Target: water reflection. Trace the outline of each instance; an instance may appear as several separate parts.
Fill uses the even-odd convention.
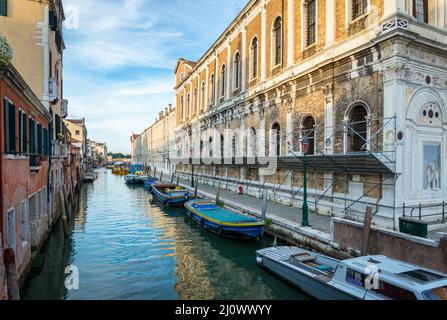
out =
[[[122,178],[105,171],[101,171],[95,184],[83,185],[78,212],[73,223],[73,234],[71,239],[64,239],[62,225],[57,225],[44,248],[45,262],[42,270],[33,276],[22,293],[24,299],[302,299],[307,298],[298,291],[260,268],[256,265],[254,252],[260,248],[271,245],[272,239],[265,239],[261,242],[241,242],[221,238],[198,227],[186,219],[182,211],[163,208],[152,202],[151,196],[144,189],[125,186]],[[71,263],[80,269],[80,290],[67,291],[64,286],[64,268]]]

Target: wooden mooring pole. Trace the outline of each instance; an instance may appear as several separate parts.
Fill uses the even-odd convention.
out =
[[[373,210],[369,205],[366,209],[365,216],[363,231],[361,254],[362,256],[366,256],[368,254],[369,240],[369,239],[371,228],[373,217]]]
[[[221,185],[221,179],[219,179],[218,182],[216,194],[216,202],[218,205],[220,201]]]
[[[267,197],[268,191],[269,190],[265,189],[264,190],[262,201],[261,218],[264,221],[266,219],[267,205]]]
[[[198,178],[196,178],[195,181],[194,195],[197,199],[198,193]]]
[[[3,252],[7,282],[8,300],[20,300],[20,294],[18,277],[14,250],[10,248],[6,248]]]

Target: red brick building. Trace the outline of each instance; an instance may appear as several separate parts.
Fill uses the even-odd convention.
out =
[[[2,196],[0,200],[0,226],[2,249],[12,248],[16,255],[17,270],[19,277],[23,276],[30,265],[32,248],[40,246],[47,236],[49,227],[48,192],[47,188],[50,150],[49,124],[52,116],[35,95],[17,71],[12,65],[0,65],[0,144],[1,148],[0,169],[1,178],[0,187]],[[0,300],[4,291],[3,263],[0,259]]]

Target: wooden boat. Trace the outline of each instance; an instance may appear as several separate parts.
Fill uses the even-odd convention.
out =
[[[97,177],[96,173],[92,171],[93,172],[86,172],[83,177],[83,181],[89,183],[93,182],[95,181]]]
[[[222,236],[234,238],[244,238],[248,239],[262,237],[264,230],[264,222],[259,222],[254,218],[233,212],[220,207],[215,202],[204,200],[196,200],[186,203],[185,206],[187,216],[205,228]]]
[[[152,177],[148,177],[150,176],[144,174],[144,172],[136,172],[133,174],[129,174],[124,177],[125,181],[127,184],[138,185],[144,185],[146,181],[147,181]]]
[[[295,247],[274,247],[256,251],[257,263],[261,266],[294,285],[313,297],[323,300],[447,300],[447,275],[415,265],[381,256],[368,256],[344,260],[338,260],[316,253]]]
[[[183,207],[186,202],[191,200],[195,198],[189,191],[183,188],[179,187],[174,184],[169,184],[158,182],[154,182],[151,187],[151,192],[155,198],[161,202],[165,205],[169,205],[173,207]]]
[[[156,183],[158,180],[157,178],[151,177],[149,179],[145,181],[144,186],[149,192],[151,192],[152,186],[152,184]]]

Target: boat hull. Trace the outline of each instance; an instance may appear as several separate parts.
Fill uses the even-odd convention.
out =
[[[186,215],[193,221],[204,228],[208,230],[221,236],[229,238],[246,239],[253,239],[258,238],[262,236],[264,232],[264,225],[258,223],[237,225],[237,223],[232,223],[232,225],[225,224],[224,222],[220,223],[208,218],[202,214],[202,215],[197,212],[188,205],[185,205]]]
[[[288,264],[264,255],[258,252],[257,253],[257,261],[259,265],[279,277],[308,294],[308,295],[320,300],[359,300],[359,298],[338,289],[326,282],[321,281],[304,273],[298,271]]]
[[[156,188],[152,186],[151,188],[151,192],[154,198],[160,202],[164,205],[168,205],[175,208],[183,208],[185,203],[191,200],[191,197],[187,196],[183,197],[171,197],[166,194],[161,192]]]

